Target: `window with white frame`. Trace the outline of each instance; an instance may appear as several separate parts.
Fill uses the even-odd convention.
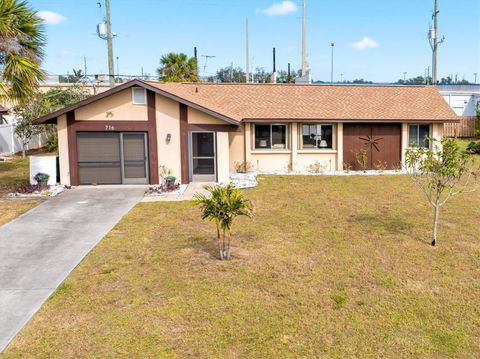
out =
[[[430,125],[426,124],[409,124],[408,130],[409,132],[409,146],[415,146],[425,148],[429,148],[429,143],[428,139],[430,136]]]
[[[132,103],[135,104],[146,104],[146,89],[145,89],[141,87],[132,87]]]
[[[303,149],[333,149],[333,124],[317,124],[303,123],[301,125],[300,148]]]
[[[253,141],[255,149],[288,149],[288,139],[287,135],[288,129],[286,124],[254,124],[254,141]]]

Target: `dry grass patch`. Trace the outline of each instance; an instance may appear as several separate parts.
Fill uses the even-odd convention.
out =
[[[480,265],[480,247],[478,227],[480,191],[468,197],[454,198],[445,208],[441,221],[438,248],[430,247],[431,209],[407,176],[349,177],[272,176],[259,178],[259,188],[244,191],[257,208],[254,220],[241,218],[234,229],[233,260],[224,262],[218,260],[213,224],[200,221],[199,211],[188,203],[142,203],[136,206],[106,237],[81,264],[6,350],[5,357],[161,357],[184,358],[415,357],[480,357],[479,269]]]
[[[17,157],[15,159],[9,162],[0,162],[0,225],[6,223],[39,204],[40,200],[34,200],[2,199],[1,197],[11,191],[14,185],[17,183],[28,180],[29,176],[29,162],[28,157],[24,159]]]

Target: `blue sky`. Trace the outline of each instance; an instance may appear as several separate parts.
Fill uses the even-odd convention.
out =
[[[245,17],[249,18],[250,32],[250,53],[253,66],[271,69],[272,47],[277,48],[277,68],[286,69],[288,61],[297,70],[301,65],[301,1],[259,0],[111,0],[113,31],[119,34],[114,41],[114,57],[119,57],[120,74],[140,74],[142,65],[145,73],[155,74],[161,55],[168,52],[185,52],[193,57],[193,47],[197,46],[199,55],[215,55],[208,62],[206,73],[211,74],[221,66],[245,66]],[[315,80],[330,80],[330,43],[335,42],[334,80],[338,81],[343,73],[343,79],[351,80],[359,78],[382,82],[397,81],[407,71],[407,76],[422,75],[431,62],[431,52],[427,37],[434,0],[307,0],[307,52],[312,75]],[[44,67],[52,74],[66,73],[73,68],[83,68],[83,56],[87,57],[88,74],[107,72],[106,42],[96,37],[96,24],[103,19],[96,0],[29,0],[34,10],[53,12],[45,14],[48,42]],[[440,0],[439,34],[447,37],[439,52],[439,78],[452,74],[473,81],[473,73],[477,71],[480,83],[480,0]],[[200,56],[201,73],[206,60]]]

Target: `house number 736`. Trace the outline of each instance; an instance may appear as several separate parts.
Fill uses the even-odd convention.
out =
[[[113,131],[115,129],[113,125],[106,125],[105,128],[106,131]]]

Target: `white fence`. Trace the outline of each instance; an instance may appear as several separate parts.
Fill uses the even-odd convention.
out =
[[[15,126],[10,124],[5,125],[0,125],[0,154],[5,155],[14,153],[22,151],[22,147],[21,142],[18,138],[15,133]],[[40,148],[44,146],[46,141],[46,134],[40,134],[32,137],[26,149],[33,149]]]

